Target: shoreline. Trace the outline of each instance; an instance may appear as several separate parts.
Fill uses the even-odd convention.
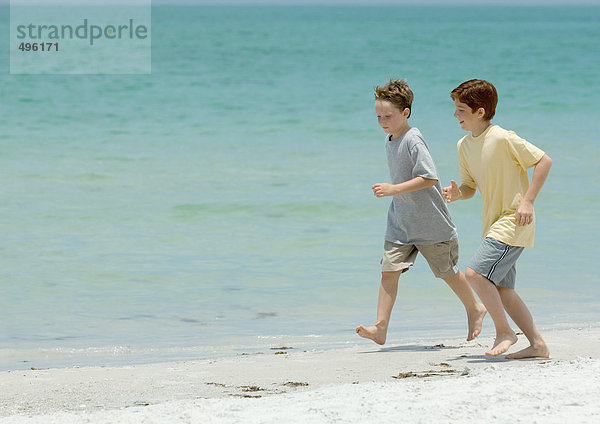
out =
[[[74,346],[27,348],[0,348],[0,372],[57,369],[107,367],[114,368],[157,364],[229,359],[241,356],[266,355],[272,354],[277,347],[284,346],[294,347],[289,353],[344,350],[352,348],[367,348],[371,343],[355,334],[354,326],[336,334],[276,335],[264,335],[232,337],[226,340],[217,340],[215,345],[150,346],[140,345]],[[417,343],[435,345],[444,339],[460,341],[467,330],[462,322],[460,326],[440,328],[434,328],[432,323],[418,331],[412,328],[394,328],[389,333],[385,347]],[[539,326],[541,333],[577,328],[600,328],[600,322],[585,319],[579,320],[571,320],[556,324]],[[478,340],[492,337],[493,331],[491,320],[486,317],[483,330]],[[4,346],[11,346],[9,342]],[[373,347],[379,347],[373,343]]]
[[[148,422],[194,422],[179,419],[182,411],[188,411],[183,415],[211,418],[208,422],[231,422],[232,417],[247,422],[246,410],[253,407],[264,420],[251,422],[276,422],[288,410],[297,410],[286,422],[330,422],[325,419],[314,421],[308,419],[313,408],[336,415],[347,409],[338,405],[350,399],[383,396],[389,393],[406,396],[415,391],[432,390],[442,396],[450,396],[449,404],[460,403],[471,396],[477,381],[484,393],[488,390],[509,394],[535,383],[539,388],[531,395],[530,404],[554,404],[558,398],[583,417],[600,412],[597,402],[585,401],[590,396],[597,401],[600,395],[600,327],[595,324],[584,328],[542,330],[551,351],[550,359],[507,360],[503,357],[487,357],[483,354],[494,340],[490,337],[480,337],[471,342],[454,339],[445,339],[434,345],[420,342],[409,344],[379,346],[365,340],[360,346],[345,349],[316,351],[299,351],[290,346],[282,346],[267,354],[255,354],[219,359],[122,366],[10,371],[0,373],[0,424],[18,423],[139,422],[141,417]],[[527,341],[522,335],[510,351],[515,351],[527,346]],[[347,418],[348,422],[363,422],[359,410]],[[230,418],[218,418],[221,410],[230,410]],[[495,388],[488,387],[490,379],[494,381]],[[429,399],[429,408],[438,401]],[[410,404],[401,403],[402,408],[411,408]],[[451,394],[444,391],[455,386]],[[565,392],[566,383],[571,389]]]

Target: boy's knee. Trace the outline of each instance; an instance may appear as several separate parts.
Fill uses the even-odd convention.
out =
[[[483,286],[490,284],[497,287],[494,283],[484,276],[472,269],[467,267],[465,271],[465,276],[468,282],[472,287]]]
[[[467,267],[465,271],[465,276],[467,280],[472,281],[478,279],[479,276],[481,275],[472,269],[468,267]]]
[[[491,284],[495,284],[476,271],[468,267],[465,270],[465,279],[466,277],[468,283],[472,286],[475,284],[479,285],[487,283]]]
[[[515,292],[516,291],[512,288],[505,287],[501,286],[497,285],[499,286],[496,286],[501,295],[504,294],[510,295],[511,294]]]

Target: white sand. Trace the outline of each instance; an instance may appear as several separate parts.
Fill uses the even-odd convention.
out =
[[[360,347],[344,350],[316,352],[297,352],[293,349],[284,350],[285,354],[268,353],[220,360],[144,365],[115,368],[82,368],[0,372],[0,424],[17,423],[322,423],[401,423],[459,422],[600,423],[600,327],[595,325],[584,328],[543,331],[553,358],[516,361],[485,357],[483,353],[493,340],[485,337],[469,343],[453,340],[441,340],[438,347],[423,343],[381,347],[358,340]],[[523,336],[511,352],[527,346]],[[407,378],[393,378],[401,373],[412,373]]]

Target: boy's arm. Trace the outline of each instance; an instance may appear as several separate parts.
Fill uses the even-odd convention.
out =
[[[436,184],[438,180],[434,179],[428,179],[420,176],[410,180],[399,184],[379,183],[373,185],[372,189],[376,197],[392,196],[416,191],[430,187]]]
[[[550,157],[545,154],[534,166],[534,170],[531,182],[529,187],[515,214],[515,221],[518,226],[524,226],[532,223],[534,211],[533,204],[546,180],[553,162]]]
[[[463,184],[459,187],[455,181],[451,179],[451,186],[445,187],[443,189],[443,194],[447,202],[450,203],[457,200],[465,200],[473,197],[476,191],[477,190]]]

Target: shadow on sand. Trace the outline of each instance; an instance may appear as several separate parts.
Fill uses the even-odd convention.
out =
[[[358,352],[362,354],[381,353],[407,351],[419,352],[424,351],[438,351],[450,349],[458,349],[462,346],[446,346],[442,344],[430,346],[420,345],[407,345],[393,346],[381,348],[377,350]]]

